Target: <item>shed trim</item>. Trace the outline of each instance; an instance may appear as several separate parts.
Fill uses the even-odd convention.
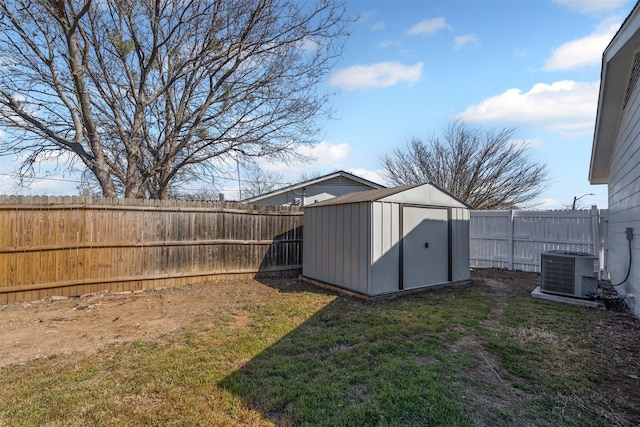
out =
[[[427,183],[421,183],[405,185],[397,187],[386,188],[363,191],[346,194],[305,206],[305,209],[310,208],[314,208],[335,205],[357,203],[383,201],[381,199],[415,188],[423,186],[430,186],[459,203],[466,208],[471,209],[471,207],[467,204],[435,184],[429,182]],[[427,205],[420,204],[419,206],[423,207]]]
[[[393,299],[407,295],[411,295],[425,293],[451,287],[462,288],[473,284],[472,280],[468,279],[447,283],[442,283],[432,284],[427,286],[408,289],[400,292],[394,291],[373,295],[360,293],[351,289],[335,284],[330,283],[322,280],[306,276],[302,274],[298,276],[299,279],[313,285],[350,297],[366,301],[384,301]]]

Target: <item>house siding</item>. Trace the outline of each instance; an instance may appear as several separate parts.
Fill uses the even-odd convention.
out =
[[[625,284],[617,288],[619,293],[637,295],[636,299],[627,301],[636,315],[640,315],[640,172],[640,99],[637,84],[623,112],[618,130],[610,164],[609,177],[609,218],[608,229],[609,261],[608,268],[612,283],[616,284],[623,280],[629,267],[629,245],[625,232],[626,228],[632,227],[634,231],[634,237],[631,243],[633,260],[630,276]]]

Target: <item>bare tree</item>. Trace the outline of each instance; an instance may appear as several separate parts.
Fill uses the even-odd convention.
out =
[[[44,157],[60,156],[66,167],[88,172],[104,196],[170,198],[172,188],[200,178],[204,171],[223,170],[239,158],[270,157],[292,160],[297,146],[314,144],[318,114],[326,114],[328,94],[316,92],[317,83],[322,81],[341,52],[345,34],[344,5],[337,0],[320,0],[317,4],[287,0],[10,0],[0,2],[0,128],[7,132],[0,142],[0,155],[16,155],[21,161],[19,170],[25,174]]]
[[[300,176],[298,180],[300,182],[308,181],[314,179],[318,178],[325,175],[325,174],[319,171],[311,171],[309,172],[303,172]]]
[[[543,190],[546,178],[546,167],[535,163],[528,158],[526,151],[527,145],[525,141],[515,142],[511,139],[515,130],[505,128],[498,130],[483,131],[479,128],[470,128],[460,121],[455,121],[449,125],[444,134],[444,142],[435,136],[431,137],[427,144],[418,139],[413,139],[404,150],[397,147],[391,155],[386,155],[382,160],[387,180],[399,185],[424,182],[430,182],[440,187],[475,209],[511,209],[530,201]]]
[[[586,193],[579,196],[574,196],[572,201],[568,203],[562,203],[562,207],[567,210],[580,210],[589,209],[590,205],[588,200],[585,199],[585,197],[594,195],[594,193]]]
[[[270,192],[283,185],[283,178],[281,174],[274,172],[270,172],[260,168],[257,164],[253,163],[245,167],[245,174],[241,182],[242,198],[246,199]]]

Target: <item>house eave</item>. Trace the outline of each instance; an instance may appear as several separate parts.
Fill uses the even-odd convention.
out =
[[[611,158],[623,109],[624,100],[630,73],[632,69],[635,55],[640,49],[640,2],[634,8],[603,53],[599,95],[589,173],[589,180],[591,184],[608,184]]]

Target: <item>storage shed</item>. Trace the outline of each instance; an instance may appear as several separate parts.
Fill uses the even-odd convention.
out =
[[[372,297],[426,287],[470,280],[469,257],[469,206],[432,184],[427,183],[366,191],[348,194],[307,206],[304,213],[303,256],[303,278],[335,286],[367,296]]]

